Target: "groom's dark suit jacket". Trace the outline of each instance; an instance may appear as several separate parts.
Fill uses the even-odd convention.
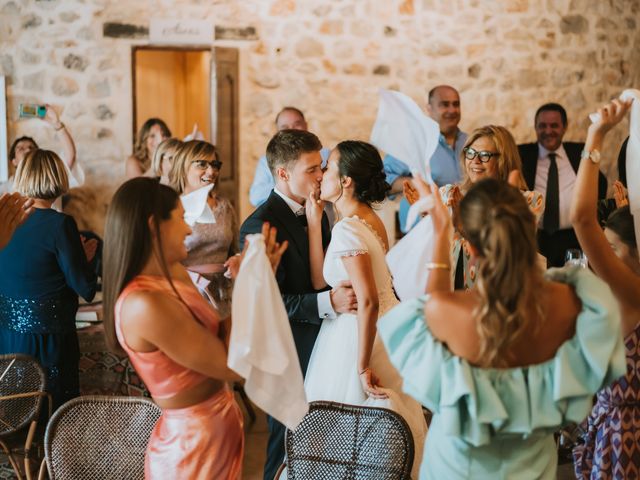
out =
[[[277,242],[289,241],[289,246],[283,255],[276,273],[277,282],[287,311],[300,364],[304,376],[322,321],[318,312],[317,299],[317,291],[312,287],[309,259],[309,248],[307,232],[285,201],[272,190],[268,199],[253,212],[240,227],[240,249],[242,250],[246,235],[260,232],[265,221],[277,229]],[[272,480],[284,457],[284,426],[269,417],[269,425],[270,433],[267,450],[267,460],[265,466],[264,479]],[[322,226],[323,245],[325,250],[330,240],[330,227],[326,214],[323,213]]]
[[[538,243],[541,254],[547,258],[549,266],[560,266],[564,265],[564,256],[567,249],[574,248],[581,248],[572,228],[557,231],[551,235],[541,229],[538,230]],[[529,189],[534,191],[538,158],[539,152],[538,143],[531,143],[518,145],[519,152],[522,160],[522,167],[523,175]],[[579,166],[581,154],[584,147],[584,143],[563,142],[563,146],[573,170],[577,173]],[[602,199],[606,196],[607,186],[607,180],[601,172],[599,175],[598,198]]]

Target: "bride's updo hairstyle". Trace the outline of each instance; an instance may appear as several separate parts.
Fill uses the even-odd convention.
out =
[[[383,162],[377,149],[371,144],[361,141],[348,140],[339,143],[336,147],[340,155],[338,163],[340,177],[350,177],[354,183],[354,193],[357,200],[369,205],[383,201],[391,188],[386,179],[386,175],[383,169]]]
[[[543,282],[542,273],[537,265],[536,220],[521,192],[503,181],[492,179],[485,179],[473,184],[460,203],[460,219],[464,236],[477,251],[478,261],[478,272],[476,289],[481,298],[480,306],[474,311],[480,342],[479,362],[482,367],[503,367],[509,363],[512,345],[526,333],[535,332],[535,326],[542,315],[542,310],[535,298]]]

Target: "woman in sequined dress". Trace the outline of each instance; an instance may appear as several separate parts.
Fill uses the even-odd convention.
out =
[[[89,302],[96,292],[96,274],[87,261],[95,254],[96,242],[83,243],[73,218],[50,208],[54,200],[68,190],[68,177],[62,161],[55,153],[44,150],[33,150],[19,165],[15,180],[15,188],[21,194],[33,199],[35,211],[15,232],[9,244],[0,251],[0,354],[21,353],[35,357],[45,369],[48,390],[52,395],[54,408],[79,394],[79,379],[78,374],[79,348],[75,325],[75,317],[78,307],[78,294]]]
[[[572,223],[581,246],[585,253],[594,272],[608,284],[620,306],[627,364],[626,374],[598,392],[597,401],[587,419],[584,444],[574,448],[574,464],[576,477],[585,479],[638,478],[640,470],[640,342],[640,263],[634,227],[634,218],[631,214],[628,206],[617,209],[609,215],[603,232],[597,218],[597,201],[598,163],[593,161],[594,155],[599,155],[606,133],[624,118],[631,104],[616,100],[599,110],[600,119],[589,127],[584,149],[589,158],[583,157],[578,171],[571,210]]]
[[[235,210],[229,200],[220,196],[217,192],[216,186],[222,165],[215,147],[208,142],[193,140],[184,143],[175,155],[174,160],[169,176],[169,183],[183,198],[199,189],[213,186],[208,195],[205,209],[209,209],[200,217],[188,221],[192,229],[192,233],[185,242],[189,256],[183,262],[196,284],[206,295],[223,319],[230,316],[232,281],[223,275],[225,271],[224,262],[238,252],[238,230]]]

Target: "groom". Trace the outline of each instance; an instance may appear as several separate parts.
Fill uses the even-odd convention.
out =
[[[323,174],[321,166],[322,160],[320,153],[322,146],[318,138],[312,133],[301,130],[283,130],[274,135],[267,147],[266,157],[271,172],[275,180],[275,186],[267,200],[252,213],[240,228],[240,249],[244,244],[246,234],[260,233],[264,221],[277,228],[277,242],[289,241],[289,245],[275,274],[289,319],[303,376],[306,372],[311,353],[323,319],[333,317],[338,313],[352,313],[356,311],[355,293],[347,282],[331,290],[315,291],[312,285],[309,258],[309,250],[304,203],[312,191],[318,192]],[[284,458],[284,444],[285,426],[268,416],[269,436],[267,451],[267,459],[264,470],[264,480],[272,480]],[[330,228],[326,213],[322,215],[322,240],[325,251],[330,240]]]

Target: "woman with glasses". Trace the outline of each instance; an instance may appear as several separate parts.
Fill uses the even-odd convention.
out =
[[[174,155],[173,164],[169,173],[169,185],[179,193],[186,210],[186,220],[192,228],[192,233],[185,242],[188,253],[187,259],[183,262],[196,284],[209,299],[223,320],[230,316],[232,281],[224,276],[226,260],[237,253],[238,239],[238,231],[235,211],[230,201],[218,195],[216,188],[222,165],[214,145],[204,141],[192,140],[184,143]]]
[[[462,159],[464,176],[462,184],[458,185],[447,184],[440,189],[441,196],[446,205],[452,209],[454,225],[454,237],[451,246],[451,269],[455,289],[469,289],[476,283],[477,268],[471,255],[468,243],[461,234],[458,223],[458,206],[460,201],[472,185],[483,179],[490,178],[506,181],[509,177],[510,173],[514,171],[518,172],[518,186],[522,192],[530,208],[538,219],[541,216],[544,208],[543,196],[539,192],[526,191],[526,185],[521,174],[521,161],[516,144],[510,132],[505,127],[489,125],[473,130],[463,148]]]

